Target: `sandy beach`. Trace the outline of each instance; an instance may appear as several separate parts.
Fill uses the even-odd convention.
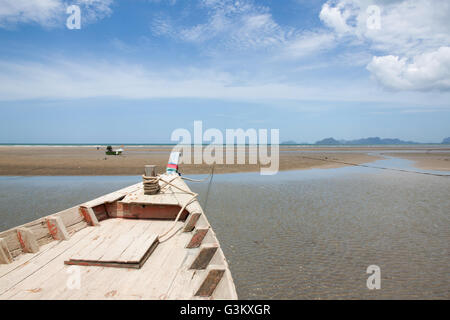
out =
[[[133,175],[142,173],[145,164],[154,164],[158,166],[158,171],[162,172],[165,168],[172,146],[125,146],[125,154],[118,156],[106,156],[104,147],[87,146],[79,147],[53,146],[0,146],[0,175],[22,175],[26,176],[49,175]],[[382,157],[375,155],[368,155],[368,152],[378,152],[388,149],[389,155],[401,157],[415,161],[418,167],[427,169],[442,170],[450,170],[450,149],[443,149],[438,153],[431,151],[420,153],[394,153],[393,151],[399,149],[354,147],[350,148],[329,148],[280,146],[280,159],[279,170],[286,170],[320,168],[332,168],[346,166],[340,162],[359,164],[377,160]],[[215,165],[215,173],[247,172],[260,170],[260,166],[256,164],[236,164],[234,165]],[[211,169],[210,165],[204,163],[200,165],[184,164],[180,166],[181,172],[188,174],[194,174],[209,173]]]

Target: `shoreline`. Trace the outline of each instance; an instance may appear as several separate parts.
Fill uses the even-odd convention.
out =
[[[0,176],[114,176],[141,175],[145,164],[153,164],[157,166],[157,173],[164,172],[171,151],[173,146],[160,146],[141,147],[133,146],[125,147],[124,155],[116,156],[106,156],[104,148],[92,146],[75,147],[13,146],[2,146],[0,150]],[[336,148],[305,148],[280,146],[279,171],[335,168],[347,166],[347,164],[332,162],[336,161],[357,164],[369,163],[383,158],[383,154],[406,159],[414,161],[414,166],[425,169],[446,171],[450,169],[450,148],[440,148],[435,152],[428,149],[418,148],[413,149],[409,146],[402,148],[379,148],[355,147],[336,150]],[[269,167],[257,164],[238,164],[228,165],[215,165],[215,174],[246,172],[259,172],[260,168]],[[212,171],[210,165],[205,164],[180,164],[180,171],[184,174],[208,174]],[[248,151],[246,157],[246,163],[248,163]]]

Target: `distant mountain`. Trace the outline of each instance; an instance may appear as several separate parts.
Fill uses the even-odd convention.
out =
[[[417,144],[417,142],[409,141],[405,141],[398,139],[394,139],[388,138],[382,139],[378,137],[371,137],[367,138],[352,140],[342,140],[338,141],[333,138],[327,138],[316,142],[317,145],[389,145],[410,144]]]
[[[448,138],[444,138],[442,142],[442,144],[450,144],[450,137],[446,137]]]
[[[340,142],[331,137],[330,138],[326,138],[322,140],[316,142],[315,144],[320,145],[337,145],[341,144]]]
[[[283,145],[294,145],[298,144],[296,142],[292,140],[287,140],[289,141],[284,141],[279,144]]]

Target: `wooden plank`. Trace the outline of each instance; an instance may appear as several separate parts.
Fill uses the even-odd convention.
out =
[[[191,232],[195,227],[195,226],[201,215],[200,213],[193,213],[189,215],[185,223],[183,230],[183,232]]]
[[[67,227],[67,231],[69,235],[72,235],[81,230],[87,227],[88,227],[88,225],[86,221],[83,220],[77,223]]]
[[[39,251],[39,246],[36,238],[32,231],[26,228],[22,227],[17,229],[17,235],[20,243],[21,243],[23,253],[24,252],[31,253],[35,253]]]
[[[192,237],[186,248],[198,248],[201,244],[208,231],[208,229],[198,229]]]
[[[4,232],[0,233],[0,238],[2,238],[6,241],[7,247],[9,248],[11,255],[12,253],[13,258],[21,254],[22,250],[21,245],[17,236],[17,230],[15,229],[11,229]]]
[[[84,252],[80,252],[78,256],[73,259],[87,260],[91,260],[96,261],[101,259],[111,249],[115,250],[114,245],[115,242],[133,229],[136,225],[137,221],[121,219],[122,220],[117,220],[114,228],[110,230],[99,230],[96,234],[98,235],[100,244],[88,253]],[[124,241],[122,238],[122,242]]]
[[[145,195],[142,189],[138,191],[128,195],[123,199],[119,202],[124,203],[149,204],[162,205],[179,205],[179,201],[174,195],[174,194],[170,192],[164,191],[164,193],[160,193],[153,195]]]
[[[81,205],[81,206],[86,207],[94,207],[105,203],[112,202],[119,200],[128,194],[142,188],[142,182],[135,184],[117,191],[111,193],[87,202]]]
[[[50,279],[54,278],[59,268],[63,269],[64,265],[63,261],[64,256],[72,254],[74,250],[78,250],[79,246],[84,246],[89,243],[90,239],[88,236],[95,228],[85,228],[75,235],[68,241],[54,241],[46,246],[37,254],[25,254],[12,264],[8,265],[14,267],[0,277],[0,299],[7,299],[16,292],[21,290],[23,286],[30,282],[34,282],[41,279]],[[68,274],[64,272],[65,280],[60,282],[61,286],[65,287]]]
[[[79,210],[79,206],[74,206],[76,207],[73,207],[57,213],[53,216],[58,216],[62,219],[63,223],[67,228],[78,223],[79,223],[84,220],[83,216],[80,214]]]
[[[223,276],[226,270],[222,269],[213,269],[208,272],[208,274],[203,282],[200,287],[195,294],[195,296],[205,297],[209,297],[211,296],[218,285]]]
[[[216,252],[218,248],[216,244],[211,246],[206,246],[202,248],[194,261],[190,267],[190,269],[206,269],[211,260]]]
[[[38,240],[50,236],[49,230],[48,230],[45,218],[41,218],[37,220],[26,224],[21,227],[23,227],[29,229],[34,235],[37,241]]]
[[[90,207],[86,207],[80,206],[80,212],[84,218],[87,223],[92,226],[98,226],[99,224],[98,220],[92,208]]]
[[[151,255],[150,259],[139,269],[110,268],[88,267],[82,268],[84,285],[82,290],[68,290],[65,288],[53,290],[51,294],[45,295],[45,299],[51,299],[55,298],[62,299],[122,299],[129,297],[136,299],[142,299],[145,293],[150,291],[149,287],[153,285],[156,281],[158,284],[162,276],[168,273],[168,268],[161,267],[161,263],[173,250],[173,245],[167,245],[169,241],[158,246]],[[156,234],[160,234],[170,226],[172,222],[166,221],[152,221],[149,226],[146,232]],[[164,273],[159,274],[159,270]],[[107,283],[104,278],[108,279]]]
[[[2,238],[0,238],[0,264],[7,264],[12,263],[13,259],[13,258],[7,246],[6,240]]]
[[[88,245],[82,247],[76,252],[71,255],[71,258],[76,259],[80,259],[87,256],[92,254],[93,251],[98,250],[103,246],[104,247],[106,246],[105,242],[112,238],[120,236],[117,232],[122,230],[119,228],[124,228],[128,225],[126,223],[122,224],[118,224],[122,221],[119,219],[109,219],[111,220],[106,220],[101,224],[100,228],[94,228],[93,232],[89,236],[89,241]],[[105,249],[100,249],[102,251]]]
[[[52,216],[48,218],[47,219],[47,225],[50,233],[55,240],[68,240],[70,237],[65,226],[62,221],[61,217],[57,216]]]
[[[103,204],[93,207],[92,208],[93,211],[98,221],[101,221],[109,218],[106,208],[107,207]]]
[[[148,230],[152,228],[152,223],[145,223],[141,220],[139,233],[136,234],[134,241],[136,245],[129,246],[126,250],[123,251],[119,258],[122,261],[129,261],[127,262],[135,261],[139,261],[146,252],[149,247],[158,239],[158,235]]]
[[[113,224],[116,227],[105,230],[99,230],[92,235],[96,240],[65,262],[67,264],[73,264],[89,266],[123,267],[140,268],[147,259],[158,244],[158,235],[151,232],[147,232],[153,222],[145,220],[127,220],[117,219],[118,223]]]
[[[121,209],[121,216],[125,218],[144,219],[163,219],[174,220],[180,211],[181,207],[177,204],[178,205],[165,205],[143,204],[132,204],[134,203],[127,204],[123,203]],[[181,214],[179,218],[180,221],[184,221],[189,214],[185,209]]]

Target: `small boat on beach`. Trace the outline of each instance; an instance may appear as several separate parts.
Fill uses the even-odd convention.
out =
[[[112,149],[112,146],[107,146],[105,153],[107,155],[121,155],[123,152],[124,151],[123,148],[115,149],[117,150]]]
[[[177,165],[169,164],[167,173],[155,175],[153,166],[147,166],[143,181],[136,184],[65,210],[0,233],[0,299],[125,299],[237,299],[236,289],[225,257],[214,232],[197,198],[175,169]]]

